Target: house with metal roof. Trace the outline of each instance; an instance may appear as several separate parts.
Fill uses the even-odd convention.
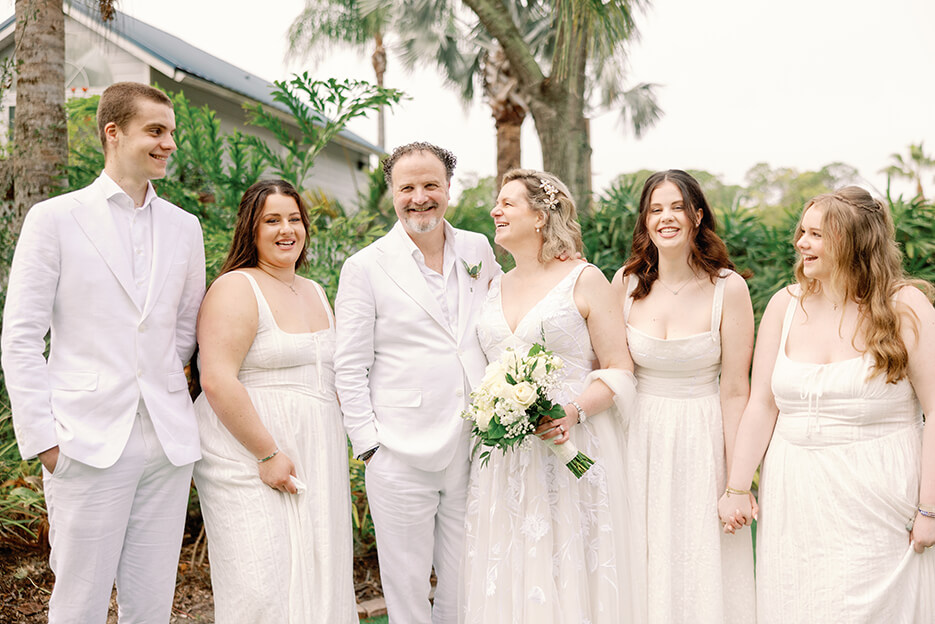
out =
[[[220,59],[175,36],[118,11],[113,20],[105,24],[80,3],[65,3],[66,69],[66,98],[100,94],[110,84],[120,81],[133,81],[156,85],[169,92],[183,92],[193,105],[199,107],[206,105],[217,113],[222,132],[239,131],[261,137],[272,145],[276,144],[273,134],[264,129],[245,125],[247,116],[241,105],[259,103],[272,110],[280,112],[283,120],[295,126],[285,106],[273,100],[271,83]],[[357,209],[358,193],[366,190],[367,171],[382,153],[380,148],[345,129],[318,155],[306,186],[319,189],[351,211]],[[0,99],[0,129],[6,137],[15,112],[15,86]],[[13,52],[15,19],[12,15],[0,24],[0,58],[8,56]]]

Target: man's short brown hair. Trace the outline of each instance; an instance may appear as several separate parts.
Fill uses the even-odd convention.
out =
[[[116,124],[121,130],[125,130],[127,124],[137,112],[137,99],[146,99],[172,108],[173,104],[170,98],[160,90],[144,84],[135,82],[118,82],[107,87],[100,98],[97,113],[97,120],[100,139],[106,155],[106,143],[105,126],[112,122]]]

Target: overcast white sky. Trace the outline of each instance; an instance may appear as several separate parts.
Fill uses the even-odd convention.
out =
[[[658,0],[638,20],[642,38],[631,50],[631,74],[622,78],[629,85],[641,81],[658,83],[664,118],[639,141],[617,121],[617,113],[605,112],[592,121],[594,188],[600,191],[618,174],[639,169],[698,168],[720,174],[727,183],[742,183],[745,172],[758,161],[807,171],[839,160],[857,167],[869,184],[883,192],[886,180],[878,171],[888,164],[891,152],[906,152],[910,142],[925,141],[929,153],[935,152],[935,36],[935,1],[926,0]],[[368,57],[338,50],[321,66],[283,62],[288,26],[304,5],[304,0],[119,0],[119,9],[186,40],[231,63],[267,79],[280,79],[306,69],[316,77],[349,77],[374,80]],[[407,75],[394,57],[390,57],[386,85],[405,90],[414,98],[401,104],[388,118],[387,139],[390,147],[421,138],[449,147],[460,157],[456,178],[471,172],[491,176],[495,170],[495,129],[488,111],[480,100],[466,110],[432,70]],[[541,167],[541,157],[530,117],[524,127],[524,166]],[[375,143],[375,122],[365,120],[350,128]],[[12,13],[12,0],[6,0],[7,14]],[[935,189],[930,175],[927,188]]]

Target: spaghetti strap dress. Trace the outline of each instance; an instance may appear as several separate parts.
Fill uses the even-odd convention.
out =
[[[757,541],[757,581],[758,619],[761,624],[802,624],[816,622],[827,624],[935,624],[935,549],[916,554],[910,545],[906,524],[914,516],[919,496],[923,420],[919,403],[908,379],[887,383],[884,375],[870,376],[872,360],[865,355],[827,364],[794,361],[786,355],[786,342],[798,305],[798,290],[794,290],[785,317],[771,384],[779,414],[762,468],[759,499],[760,507]]]

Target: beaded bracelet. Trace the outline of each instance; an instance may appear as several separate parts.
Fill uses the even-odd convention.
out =
[[[272,459],[273,458],[280,452],[278,448],[276,448],[271,454],[266,457],[257,460],[258,463],[264,463]]]
[[[932,518],[935,519],[935,512],[924,510],[920,507],[918,509],[918,513],[923,516],[928,518]]]
[[[571,401],[570,403],[576,410],[578,414],[578,423],[583,423],[587,420],[587,415],[584,409],[580,405],[580,404],[575,401]]]
[[[751,493],[750,490],[741,490],[729,487],[726,487],[725,491],[725,495],[748,495]]]
[[[931,513],[935,513],[935,505],[927,505],[919,503],[918,508],[921,511]]]

